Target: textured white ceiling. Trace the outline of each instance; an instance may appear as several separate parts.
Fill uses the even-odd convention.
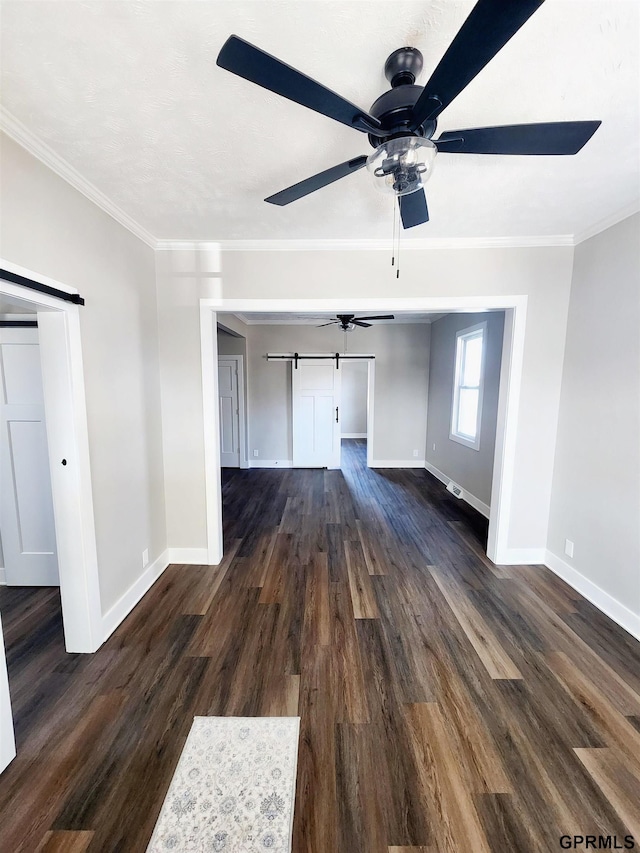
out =
[[[364,170],[283,209],[265,204],[262,198],[325,168],[369,151],[365,136],[224,72],[214,64],[226,36],[236,32],[366,108],[388,87],[383,74],[384,60],[393,49],[409,43],[421,49],[425,58],[424,83],[474,4],[449,0],[338,2],[332,0],[165,2],[83,2],[2,1],[2,103],[8,111],[153,235],[167,239],[367,239],[391,237],[393,201],[375,192]],[[431,222],[406,233],[407,238],[540,236],[578,233],[637,201],[640,190],[639,149],[639,3],[634,0],[549,0],[441,116],[440,130],[497,124],[602,118],[603,126],[576,157],[514,157],[440,154],[427,190]]]

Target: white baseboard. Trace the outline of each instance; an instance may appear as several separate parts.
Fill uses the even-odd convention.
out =
[[[292,468],[293,464],[292,460],[263,460],[252,458],[249,463],[251,468]]]
[[[601,611],[637,639],[640,640],[640,615],[634,612],[599,587],[560,557],[547,550],[545,560],[546,566]]]
[[[168,564],[195,565],[209,565],[207,548],[169,548],[166,553],[168,558]]]
[[[5,568],[0,568],[0,585],[6,585],[6,572]]]
[[[147,566],[143,573],[120,599],[102,616],[103,642],[109,637],[129,614],[164,571],[169,564],[168,551],[165,550],[157,559]]]
[[[463,499],[478,512],[488,519],[490,515],[490,506],[485,503],[470,493],[462,485],[463,491]],[[435,476],[439,480],[447,486],[452,479],[445,474],[428,461],[425,461],[424,465],[425,469]]]
[[[494,562],[498,565],[545,565],[546,553],[546,548],[506,548],[497,552]]]
[[[412,458],[407,460],[386,460],[374,459],[369,467],[374,468],[425,468],[425,460],[423,459]]]
[[[342,439],[367,439],[367,432],[364,433],[342,433],[341,436]]]

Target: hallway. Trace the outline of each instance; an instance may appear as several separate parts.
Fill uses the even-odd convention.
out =
[[[225,559],[219,568],[171,566],[108,642],[94,656],[66,655],[52,627],[60,604],[49,597],[13,625],[3,609],[14,590],[0,591],[12,686],[19,679],[17,702],[18,757],[0,778],[1,851],[62,850],[134,853],[145,849],[194,715],[301,715],[301,730],[293,840],[293,853],[375,853],[552,851],[564,834],[640,835],[640,660],[639,644],[543,567],[496,567],[483,555],[486,521],[451,495],[427,471],[416,469],[367,470],[362,441],[343,443],[344,470],[224,470],[223,479]],[[37,624],[43,634],[36,645],[26,638]]]

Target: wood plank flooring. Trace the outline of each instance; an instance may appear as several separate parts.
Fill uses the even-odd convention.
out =
[[[367,470],[363,442],[345,442],[343,471],[299,470],[225,471],[223,481],[226,558],[219,568],[171,566],[108,642],[94,656],[66,655],[62,639],[59,596],[55,590],[0,589],[19,756],[0,778],[0,851],[144,852],[194,715],[301,715],[301,728],[293,846],[295,853],[493,853],[561,850],[561,835],[634,835],[640,848],[640,645],[543,567],[496,567],[483,555],[486,522],[423,470]]]

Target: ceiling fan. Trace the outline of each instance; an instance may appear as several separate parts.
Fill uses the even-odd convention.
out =
[[[361,317],[356,318],[353,314],[337,314],[336,318],[327,323],[321,324],[318,328],[335,324],[339,324],[342,330],[346,332],[352,330],[357,326],[365,328],[371,327],[372,323],[364,321],[373,320],[395,320],[394,315],[381,315]]]
[[[217,59],[218,66],[284,97],[366,134],[375,152],[348,160],[293,185],[265,199],[269,203],[282,206],[297,200],[366,166],[373,176],[375,186],[384,193],[397,195],[403,227],[410,228],[430,220],[423,186],[430,177],[437,153],[533,155],[566,155],[578,153],[599,126],[601,121],[571,121],[484,127],[444,132],[434,141],[438,116],[501,49],[542,4],[545,0],[478,0],[424,87],[414,84],[423,67],[423,56],[417,48],[403,47],[393,52],[385,63],[385,75],[393,87],[380,96],[367,112],[287,64],[234,35],[225,42]]]

